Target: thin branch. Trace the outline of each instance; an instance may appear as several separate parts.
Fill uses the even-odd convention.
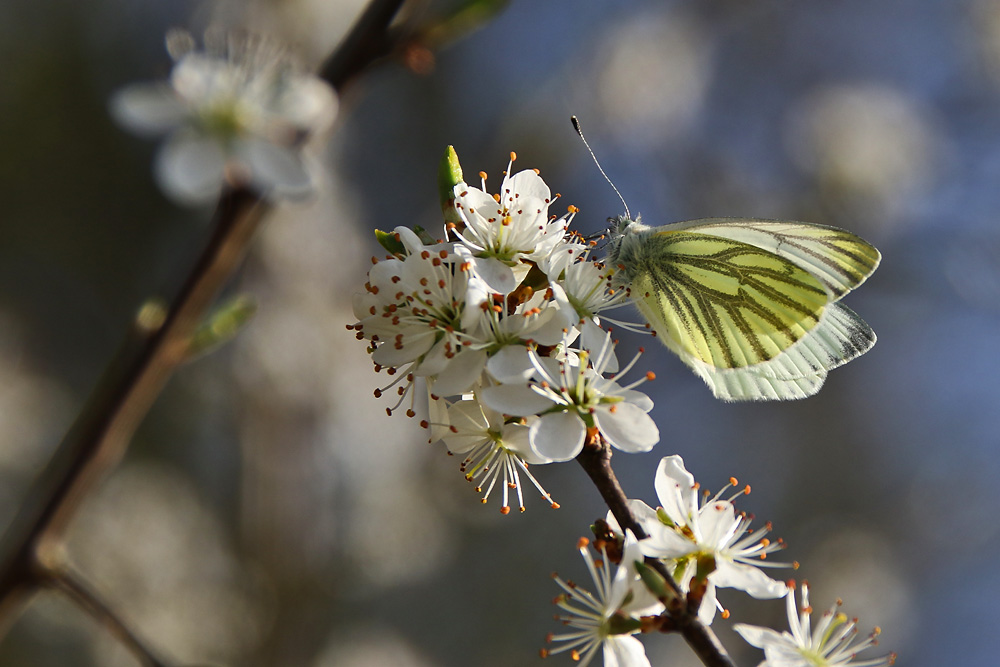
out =
[[[63,593],[101,624],[146,667],[169,667],[167,663],[156,656],[99,597],[82,582],[79,577],[66,568],[43,569],[38,572],[42,584]]]
[[[259,196],[245,189],[233,189],[223,193],[213,218],[213,234],[178,293],[167,306],[148,304],[142,309],[126,339],[79,416],[30,491],[0,543],[0,639],[40,582],[38,565],[48,559],[43,555],[56,547],[66,525],[94,485],[123,457],[132,435],[177,365],[185,359],[190,337],[224,283],[236,269],[269,206]],[[385,52],[385,35],[389,24],[404,0],[373,0],[345,41],[338,48],[325,71],[327,79],[339,90]]]
[[[736,667],[727,652],[712,630],[699,621],[695,612],[682,603],[685,597],[676,582],[660,559],[646,558],[647,565],[657,570],[674,592],[677,603],[668,607],[667,612],[676,625],[676,629],[682,636],[706,667]],[[605,442],[598,446],[585,446],[577,459],[593,482],[622,529],[630,529],[639,540],[647,536],[628,506],[628,500],[615,475],[610,463],[612,450]]]
[[[337,89],[342,90],[346,83],[376,61],[392,52],[397,42],[389,36],[388,27],[406,0],[375,0],[369,4],[340,45],[320,68],[319,75]]]

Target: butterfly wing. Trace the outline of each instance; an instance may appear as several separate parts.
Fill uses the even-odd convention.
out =
[[[878,252],[856,236],[833,228],[775,221],[709,219],[650,229],[641,246],[643,250],[632,256],[631,291],[633,299],[667,345],[709,385],[716,396],[725,400],[768,400],[800,398],[815,394],[824,381],[827,371],[863,353],[875,343],[874,331],[849,309],[835,301],[866,278],[878,263]]]
[[[819,279],[834,298],[838,299],[864,282],[878,266],[881,258],[878,250],[855,234],[838,228],[808,223],[750,218],[709,218],[670,224],[656,229],[677,231],[685,230],[742,242],[773,253],[794,263]]]

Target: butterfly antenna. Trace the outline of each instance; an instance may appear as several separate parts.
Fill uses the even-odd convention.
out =
[[[571,117],[571,122],[575,130],[585,145],[600,172],[619,197],[624,207],[626,215],[631,221],[632,218],[629,209],[622,195],[618,189],[608,176],[600,164],[594,152],[587,141],[584,135],[578,118],[575,115]]]

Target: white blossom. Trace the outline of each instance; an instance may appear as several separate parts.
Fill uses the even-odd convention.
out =
[[[865,649],[878,644],[879,627],[862,639],[858,639],[857,619],[849,620],[845,614],[838,611],[840,600],[823,614],[815,628],[811,628],[811,612],[808,585],[804,582],[801,587],[801,607],[797,608],[794,591],[790,591],[786,599],[788,620],[790,631],[778,632],[768,628],[738,623],[733,627],[748,643],[764,650],[766,660],[759,667],[887,667],[895,662],[895,654],[862,660],[855,660],[856,655]]]
[[[686,590],[695,574],[698,560],[708,558],[714,561],[715,569],[707,577],[708,589],[699,616],[704,623],[711,623],[718,605],[715,601],[715,588],[738,588],[759,599],[779,598],[787,593],[786,585],[767,576],[761,571],[760,567],[788,567],[787,563],[773,563],[766,560],[767,555],[784,547],[782,542],[772,542],[766,537],[771,527],[755,531],[750,530],[751,519],[742,513],[737,514],[732,501],[721,497],[723,492],[736,484],[734,480],[713,497],[701,492],[693,477],[685,468],[681,456],[664,457],[657,468],[655,486],[661,508],[654,510],[641,501],[631,500],[629,506],[649,537],[639,542],[644,555],[665,559],[675,571],[675,576]],[[734,495],[740,495],[749,491],[747,487]]]
[[[523,512],[525,508],[520,477],[522,472],[554,509],[559,507],[536,479],[529,469],[529,464],[545,464],[551,461],[535,455],[528,445],[528,427],[521,422],[505,422],[502,415],[484,405],[473,396],[470,400],[458,400],[447,408],[448,426],[441,439],[452,453],[466,455],[460,467],[468,480],[477,482],[476,491],[483,493],[482,502],[486,503],[497,481],[502,484],[502,504],[501,511],[504,515],[510,511],[509,492],[515,491],[519,510]]]
[[[523,277],[523,271],[517,276],[512,268],[520,266],[522,260],[530,260],[536,263],[548,257],[554,249],[564,243],[567,228],[572,218],[572,213],[558,218],[549,219],[548,208],[552,200],[550,189],[535,170],[524,170],[511,175],[514,157],[513,153],[498,195],[486,193],[485,175],[480,189],[461,182],[454,187],[454,206],[464,226],[452,226],[458,236],[458,241],[468,247],[474,256],[478,271],[496,292],[507,293],[515,288],[517,279]]]
[[[601,649],[605,667],[650,667],[642,643],[632,635],[641,631],[639,617],[660,614],[664,608],[652,595],[641,581],[633,563],[643,559],[632,531],[626,531],[621,562],[614,570],[607,562],[607,554],[602,549],[602,559],[596,562],[588,549],[589,540],[580,539],[579,549],[593,581],[595,593],[591,593],[559,578],[553,577],[564,592],[556,600],[556,604],[567,614],[556,617],[570,630],[564,633],[548,635],[548,642],[566,642],[553,649],[543,651],[543,657],[568,651],[581,667],[586,667]]]
[[[298,71],[287,53],[270,40],[248,35],[228,35],[217,44],[210,42],[206,52],[191,51],[189,36],[175,32],[168,35],[168,44],[176,61],[168,82],[135,84],[122,89],[111,99],[111,113],[125,127],[141,135],[170,135],[158,154],[155,166],[156,179],[167,194],[183,203],[204,203],[217,197],[226,182],[250,185],[266,196],[299,196],[310,193],[317,182],[318,168],[301,150],[304,139],[329,127],[336,113],[337,99],[331,87],[314,75]]]
[[[570,460],[580,453],[589,429],[598,432],[613,446],[627,452],[649,451],[659,438],[659,430],[648,414],[653,402],[644,394],[631,388],[648,379],[651,375],[625,387],[602,375],[611,356],[611,335],[606,335],[603,345],[593,358],[593,367],[589,367],[590,353],[583,350],[576,359],[568,357],[561,360],[539,356],[533,349],[527,352],[535,371],[534,380],[525,384],[510,384],[485,388],[481,398],[492,407],[506,414],[525,416],[538,414],[540,418],[532,424],[529,435],[532,448],[538,454],[556,461]],[[622,371],[627,373],[637,358]]]
[[[460,182],[454,189],[453,216],[446,213],[445,240],[433,241],[426,233],[401,226],[377,236],[390,255],[372,262],[364,292],[353,297],[356,323],[349,325],[359,339],[367,340],[375,368],[393,377],[375,392],[377,397],[393,388],[399,400],[386,411],[391,414],[410,396],[409,417],[416,414],[414,383],[424,380],[431,402],[433,417],[424,423],[434,441],[441,440],[455,453],[468,454],[463,468],[487,499],[497,484],[504,484],[503,508],[509,508],[509,491],[517,490],[518,507],[524,509],[520,481],[525,475],[551,504],[551,499],[527,468],[528,464],[562,461],[575,457],[588,434],[627,452],[647,451],[658,441],[659,431],[648,413],[653,402],[634,387],[653,377],[651,373],[624,387],[606,374],[618,371],[614,342],[596,314],[620,303],[623,295],[612,293],[602,267],[587,260],[588,246],[566,232],[576,209],[559,218],[547,214],[553,195],[534,169],[510,174],[510,167],[496,196],[479,189]],[[622,373],[637,363],[638,354]]]

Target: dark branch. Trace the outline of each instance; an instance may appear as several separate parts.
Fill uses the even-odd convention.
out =
[[[392,52],[396,42],[389,36],[388,27],[406,0],[375,0],[370,3],[341,44],[320,68],[319,75],[340,92],[346,83],[376,61]]]

